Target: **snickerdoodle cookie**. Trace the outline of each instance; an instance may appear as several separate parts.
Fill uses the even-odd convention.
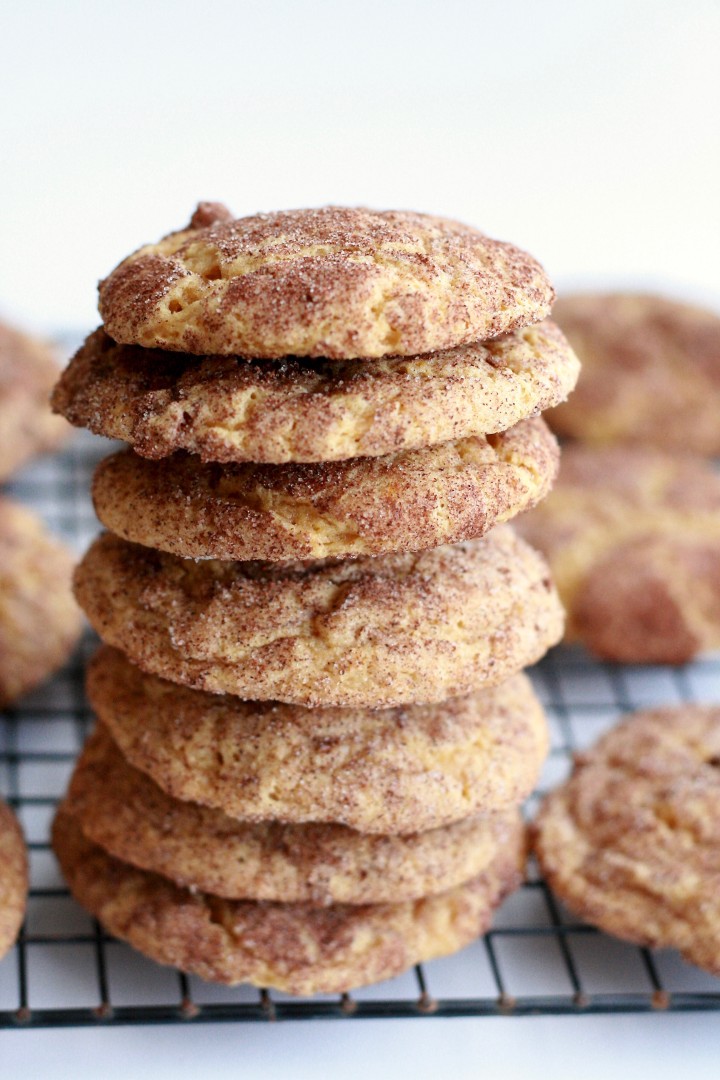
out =
[[[334,822],[365,832],[399,834],[435,828],[478,814],[507,809],[521,802],[532,791],[547,750],[547,727],[543,711],[526,677],[517,675],[498,687],[432,705],[375,710],[330,708],[319,710],[271,702],[247,702],[230,695],[209,695],[144,674],[116,650],[102,648],[90,664],[87,689],[91,705],[127,759],[173,797],[215,807],[232,817],[249,821]]]
[[[252,899],[319,904],[400,902],[445,891],[480,874],[517,829],[517,809],[404,836],[364,834],[337,824],[288,825],[275,821],[253,823],[230,818],[218,810],[171,798],[145,774],[130,766],[101,724],[86,743],[70,783],[66,803],[87,838],[121,860],[165,876],[178,884],[232,899]]]
[[[597,655],[622,662],[683,663],[701,650],[720,647],[720,477],[704,460],[665,454],[650,448],[616,447],[593,448],[576,445],[564,448],[558,481],[547,500],[517,522],[518,531],[547,556],[558,590],[568,612],[567,639],[580,640]]]
[[[36,454],[57,448],[71,430],[65,421],[51,413],[49,395],[59,372],[58,365],[50,347],[44,343],[0,322],[0,481],[4,481],[23,463]]]
[[[498,682],[539,658],[562,635],[563,613],[543,559],[504,525],[481,539],[425,551],[346,560],[280,564],[187,560],[132,544],[108,533],[96,539],[74,574],[76,595],[97,633],[148,672],[204,690],[316,706],[351,705],[383,708],[407,702],[435,702]]]
[[[580,365],[561,332],[548,320],[487,341],[409,358],[390,357],[372,362],[288,358],[281,363],[228,357],[198,357],[116,344],[102,329],[92,333],[63,374],[53,396],[53,406],[74,424],[129,443],[144,457],[159,458],[183,449],[198,454],[204,461],[309,462],[383,455],[471,436],[504,431],[523,419],[562,401],[575,385]]]
[[[28,869],[26,848],[21,828],[16,818],[6,803],[0,800],[0,959],[4,956],[14,943],[24,917],[28,891]]]
[[[338,359],[419,354],[486,339],[547,317],[555,294],[541,266],[529,254],[454,221],[419,213],[336,207],[268,213],[237,219],[218,204],[200,204],[188,227],[130,255],[100,285],[100,311],[107,331],[116,342],[197,354],[211,353],[266,358],[294,355]]]
[[[124,539],[184,557],[284,561],[381,554],[397,551],[414,551],[482,536],[494,526],[531,507],[548,493],[556,474],[559,455],[556,440],[540,418],[522,422],[505,433],[470,438],[378,458],[362,458],[330,463],[274,465],[203,464],[196,456],[180,453],[159,461],[147,461],[128,449],[101,462],[94,476],[93,499],[97,516],[106,527]]]
[[[543,801],[535,826],[535,849],[548,884],[573,912],[610,933],[644,945],[678,948],[689,961],[720,975],[720,706],[681,706],[636,713],[605,735],[591,751],[580,754],[572,777]]]
[[[720,314],[655,295],[621,293],[570,296],[558,301],[553,313],[582,361],[582,375],[570,401],[550,413],[548,419],[555,431],[590,443],[635,442],[681,452],[713,456],[720,454]]]
[[[206,893],[182,889],[162,877],[121,862],[86,840],[73,817],[61,808],[54,822],[53,845],[74,898],[100,920],[107,930],[155,960],[214,981],[232,984],[244,982],[304,995],[322,992],[340,992],[394,976],[414,964],[455,951],[470,942],[488,927],[494,908],[521,882],[525,843],[521,825],[483,873],[469,882],[439,895],[403,903],[322,906],[222,899]]]
[[[3,497],[0,501],[0,706],[9,703],[44,680],[67,660],[80,634],[81,615],[71,593],[71,578],[74,556],[62,543],[48,533],[43,523],[29,510]]]

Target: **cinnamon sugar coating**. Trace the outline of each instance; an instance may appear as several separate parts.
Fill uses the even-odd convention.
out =
[[[230,695],[208,695],[142,673],[114,649],[102,648],[89,666],[87,689],[92,706],[130,764],[149,775],[170,796],[212,807],[242,821],[335,822],[366,833],[403,834],[435,828],[479,814],[506,810],[519,804],[532,790],[547,751],[548,739],[545,715],[526,678],[518,675],[500,686],[429,706],[413,705],[387,710],[325,708],[319,710],[272,702],[246,702]]]
[[[8,704],[37,685],[66,662],[80,635],[81,616],[72,596],[70,580],[75,557],[59,540],[49,534],[43,522],[27,509],[5,498],[0,498],[0,706]]]
[[[288,701],[312,706],[355,705],[380,708],[407,702],[432,702],[497,683],[540,657],[562,634],[563,613],[543,559],[515,536],[509,526],[499,526],[483,539],[417,553],[287,564],[193,561],[150,550],[106,534],[95,541],[75,572],[76,597],[104,641],[121,649],[144,670],[196,688],[256,699]]]
[[[569,296],[558,300],[553,313],[582,361],[582,375],[572,399],[547,415],[554,431],[594,444],[629,442],[651,445],[667,451],[720,456],[720,315],[715,312],[655,295],[620,293]]]
[[[684,705],[643,711],[630,716],[603,737],[594,748],[579,755],[572,777],[544,800],[534,827],[535,851],[550,887],[575,914],[609,933],[645,946],[679,949],[687,960],[720,976],[720,707]]]
[[[180,453],[160,461],[149,461],[127,450],[102,461],[93,480],[93,499],[97,516],[108,529],[127,540],[187,558],[288,561],[418,550],[477,537],[534,505],[549,492],[560,457],[555,439],[540,418],[523,422],[504,434],[471,438],[384,457],[301,465],[202,464],[197,457]]]
[[[278,821],[248,822],[229,818],[222,811],[171,798],[146,775],[128,764],[101,724],[87,741],[70,782],[65,806],[81,827],[85,837],[119,859],[168,878],[177,884],[232,899],[251,899],[310,903],[314,905],[400,902],[442,892],[476,876],[485,869],[518,829],[519,811],[461,821],[449,826],[403,836],[367,835],[337,824],[287,825]]]
[[[49,402],[50,392],[59,373],[58,365],[50,347],[43,342],[0,322],[0,481],[4,481],[18,468],[34,455],[57,448],[70,433],[70,429],[65,421],[51,414]]]
[[[708,462],[641,447],[585,447],[579,445],[564,447],[558,481],[552,493],[542,504],[516,522],[520,533],[547,556],[558,590],[568,612],[566,637],[583,642],[596,655],[621,662],[682,664],[704,649],[720,648],[720,478]]]
[[[266,358],[301,356],[340,359],[419,354],[489,338],[546,318],[555,294],[541,266],[528,254],[455,221],[415,212],[326,207],[261,214],[230,221],[224,208],[195,215],[189,227],[143,247],[123,261],[99,286],[100,310],[107,331],[116,342],[197,354],[211,353]]]
[[[383,455],[457,439],[502,431],[564,399],[576,382],[580,364],[556,325],[547,320],[495,339],[419,356],[380,359],[372,363],[288,358],[280,362],[213,356],[198,357],[115,344],[101,328],[90,335],[63,374],[53,396],[54,407],[75,425],[130,443],[142,457],[160,458],[182,449],[199,454],[204,461],[309,462]]]
[[[486,930],[496,905],[521,882],[525,840],[521,828],[481,876],[437,896],[404,903],[318,906],[220,899],[209,894],[181,889],[163,878],[120,862],[86,840],[73,818],[61,808],[53,826],[53,846],[74,897],[112,933],[155,960],[214,981],[231,984],[242,982],[304,995],[321,992],[336,993],[394,976],[414,964],[455,951]]]
[[[0,800],[0,959],[5,955],[15,942],[23,920],[26,906],[29,883],[27,853],[22,831],[16,817],[4,801]]]

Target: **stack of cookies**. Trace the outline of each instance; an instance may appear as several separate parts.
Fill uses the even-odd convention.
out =
[[[545,496],[556,474],[557,446],[537,413],[563,400],[577,378],[577,359],[547,315],[554,294],[540,266],[529,255],[457,223],[420,214],[331,208],[234,218],[218,204],[201,204],[187,228],[131,255],[99,286],[103,327],[89,337],[55,389],[54,406],[72,422],[131,445],[100,465],[94,480],[95,510],[108,531],[95,542],[76,572],[76,597],[105,643],[90,666],[87,691],[98,718],[53,827],[55,849],[74,895],[112,932],[158,960],[212,980],[272,986],[294,993],[337,992],[394,975],[414,963],[455,950],[482,933],[499,901],[521,880],[525,843],[518,807],[535,782],[548,746],[545,719],[522,668],[535,661],[562,635],[562,610],[542,559],[503,523]]]

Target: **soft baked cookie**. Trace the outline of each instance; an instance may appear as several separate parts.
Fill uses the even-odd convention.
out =
[[[26,848],[21,828],[15,816],[5,802],[0,799],[0,960],[14,944],[24,917],[28,891],[28,865]]]
[[[65,421],[51,413],[49,395],[59,372],[58,365],[50,347],[41,341],[22,333],[0,321],[0,481],[6,480],[17,468],[34,455],[58,447],[71,430]]]
[[[144,670],[199,689],[315,706],[354,705],[384,708],[406,702],[433,702],[499,682],[540,657],[562,635],[563,613],[543,559],[514,535],[509,526],[499,526],[483,539],[421,552],[291,564],[192,561],[148,549],[105,533],[94,542],[75,572],[76,597],[102,639],[122,650]]]
[[[720,976],[720,707],[685,705],[636,713],[604,736],[593,749],[579,755],[572,777],[544,800],[534,827],[536,853],[549,886],[574,913],[612,934],[643,945],[678,948],[688,960]]]
[[[149,461],[126,449],[99,464],[93,480],[93,501],[98,518],[108,529],[125,539],[184,557],[284,561],[414,551],[482,536],[494,526],[531,507],[547,494],[556,475],[559,456],[556,440],[540,418],[522,422],[503,434],[474,437],[379,458],[363,458],[331,463],[274,465],[204,464],[195,456],[181,453],[160,461]]]
[[[720,647],[720,476],[703,460],[667,454],[644,447],[586,447],[574,444],[563,449],[559,478],[552,493],[540,506],[516,521],[518,531],[547,556],[556,584],[568,613],[566,639],[579,640],[600,657],[623,662],[680,664],[702,650]]]
[[[529,255],[510,244],[496,241],[461,223],[420,213],[335,207],[267,213],[234,220],[226,207],[201,203],[187,228],[143,247],[123,261],[99,286],[99,307],[107,332],[117,342],[198,354],[211,353],[271,358],[293,355],[339,359],[418,354],[489,338],[547,317],[555,294],[541,266]]]
[[[547,752],[548,738],[544,713],[526,677],[516,676],[500,686],[430,706],[411,705],[393,709],[313,709],[271,702],[246,702],[230,695],[208,695],[142,673],[117,650],[102,648],[88,667],[87,691],[91,705],[127,759],[173,797],[213,807],[244,821],[335,822],[363,832],[401,834],[435,828],[478,814],[506,810],[520,803],[532,790]]]
[[[221,811],[168,797],[148,776],[129,765],[101,724],[87,741],[70,782],[65,806],[78,822],[86,838],[123,861],[165,876],[177,884],[232,899],[251,899],[320,904],[401,902],[445,891],[482,873],[517,830],[518,810],[460,821],[449,826],[402,836],[364,834],[337,824],[286,825],[274,820],[255,823],[230,818]]]
[[[74,424],[129,443],[144,457],[159,458],[183,449],[198,454],[204,461],[249,461],[274,463],[340,460],[360,456],[380,456],[466,437],[503,431],[524,419],[562,401],[575,385],[580,366],[562,333],[548,320],[487,341],[409,358],[341,361],[288,358],[281,363],[228,357],[197,357],[117,344],[100,328],[90,336],[63,373],[53,395],[53,406]]]
[[[246,982],[295,994],[336,993],[395,976],[412,965],[462,948],[484,931],[501,899],[521,883],[524,858],[524,836],[521,826],[481,876],[437,896],[404,903],[319,906],[219,899],[209,894],[179,888],[162,877],[135,868],[112,857],[85,839],[74,819],[61,808],[53,827],[53,846],[74,897],[112,933],[155,960],[214,981],[231,984]]]
[[[621,293],[568,296],[557,301],[553,314],[581,358],[582,374],[572,398],[547,416],[554,431],[590,443],[633,442],[654,445],[662,449],[711,456],[720,455],[720,314],[655,295]]]
[[[65,663],[80,635],[81,615],[71,593],[71,576],[75,557],[60,541],[50,535],[41,521],[29,510],[5,498],[0,498],[0,706],[7,704],[35,686]]]

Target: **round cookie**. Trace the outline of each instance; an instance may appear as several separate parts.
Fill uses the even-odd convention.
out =
[[[632,442],[656,446],[661,449],[711,456],[720,455],[720,314],[655,295],[619,293],[569,296],[558,300],[553,313],[582,362],[582,374],[571,400],[549,413],[548,420],[556,432],[590,443]]]
[[[533,829],[536,854],[550,887],[573,912],[607,932],[642,945],[678,948],[689,961],[720,975],[720,706],[683,706],[638,712],[605,735],[592,750],[579,755],[572,777],[544,800]]]
[[[500,526],[480,540],[424,551],[342,561],[277,564],[185,560],[104,534],[94,542],[75,572],[77,599],[102,639],[122,650],[144,670],[199,689],[256,699],[285,701],[314,706],[341,705],[383,708],[407,702],[435,702],[498,682],[539,658],[562,635],[563,613],[543,559],[514,535],[509,526]]]
[[[5,802],[0,799],[0,959],[5,955],[15,942],[24,917],[29,884],[27,854],[22,831],[16,818]]]
[[[51,414],[48,397],[59,372],[57,362],[49,346],[0,322],[0,482],[4,481],[21,465],[34,455],[57,448],[71,430],[65,421]]]
[[[49,534],[40,519],[27,509],[4,498],[0,498],[0,706],[8,704],[41,682],[65,663],[80,635],[81,615],[73,599],[70,585],[74,556],[61,542]]]
[[[197,457],[183,453],[160,461],[148,461],[128,449],[102,461],[93,480],[93,500],[98,518],[107,528],[124,539],[187,558],[286,561],[414,551],[477,537],[532,506],[548,493],[556,473],[559,454],[555,438],[538,417],[497,435],[475,437],[384,457],[302,465],[202,464]]]
[[[235,219],[218,204],[200,204],[187,228],[143,247],[123,261],[99,286],[99,308],[107,331],[116,342],[197,354],[211,353],[263,358],[302,356],[342,359],[419,354],[489,338],[547,317],[555,294],[541,266],[528,254],[455,221],[418,213],[337,207],[276,212]]]
[[[373,457],[503,430],[563,400],[576,383],[580,364],[558,328],[548,320],[493,339],[415,357],[378,359],[375,363],[288,358],[281,363],[230,357],[197,357],[117,344],[100,328],[89,337],[62,375],[53,395],[53,407],[74,424],[131,444],[140,456],[159,459],[181,449],[197,454],[205,461],[249,461],[268,463],[331,461],[363,456]]]
[[[643,447],[589,447],[575,445],[564,448],[557,485],[544,503],[517,521],[518,532],[547,556],[559,593],[568,612],[566,639],[582,641],[593,653],[613,661],[681,664],[702,650],[720,647],[720,478],[710,465],[699,459],[676,456]]]
[[[485,872],[469,882],[437,896],[404,903],[330,906],[225,900],[203,893],[181,889],[160,876],[128,866],[85,840],[74,819],[61,808],[53,827],[53,846],[74,897],[112,933],[155,960],[212,981],[230,984],[245,982],[297,994],[337,993],[394,976],[417,963],[452,952],[471,942],[488,927],[493,911],[505,896],[521,883],[524,858],[524,833],[520,827],[505,848],[497,854]]]
[[[87,690],[90,704],[130,764],[147,774],[172,797],[210,806],[242,821],[331,822],[368,833],[405,834],[437,828],[475,815],[503,811],[518,805],[532,790],[547,752],[548,738],[545,716],[527,678],[517,675],[500,686],[430,706],[413,705],[383,710],[329,708],[320,710],[270,702],[246,702],[229,695],[209,695],[144,674],[116,650],[102,648],[88,667]]]
[[[181,885],[228,898],[310,903],[315,905],[402,902],[445,891],[482,873],[517,830],[518,811],[461,821],[450,826],[402,836],[368,835],[334,824],[285,825],[277,821],[253,823],[231,819],[220,811],[171,798],[143,773],[128,764],[101,724],[87,741],[70,782],[66,805],[87,838],[120,860],[161,875]]]

